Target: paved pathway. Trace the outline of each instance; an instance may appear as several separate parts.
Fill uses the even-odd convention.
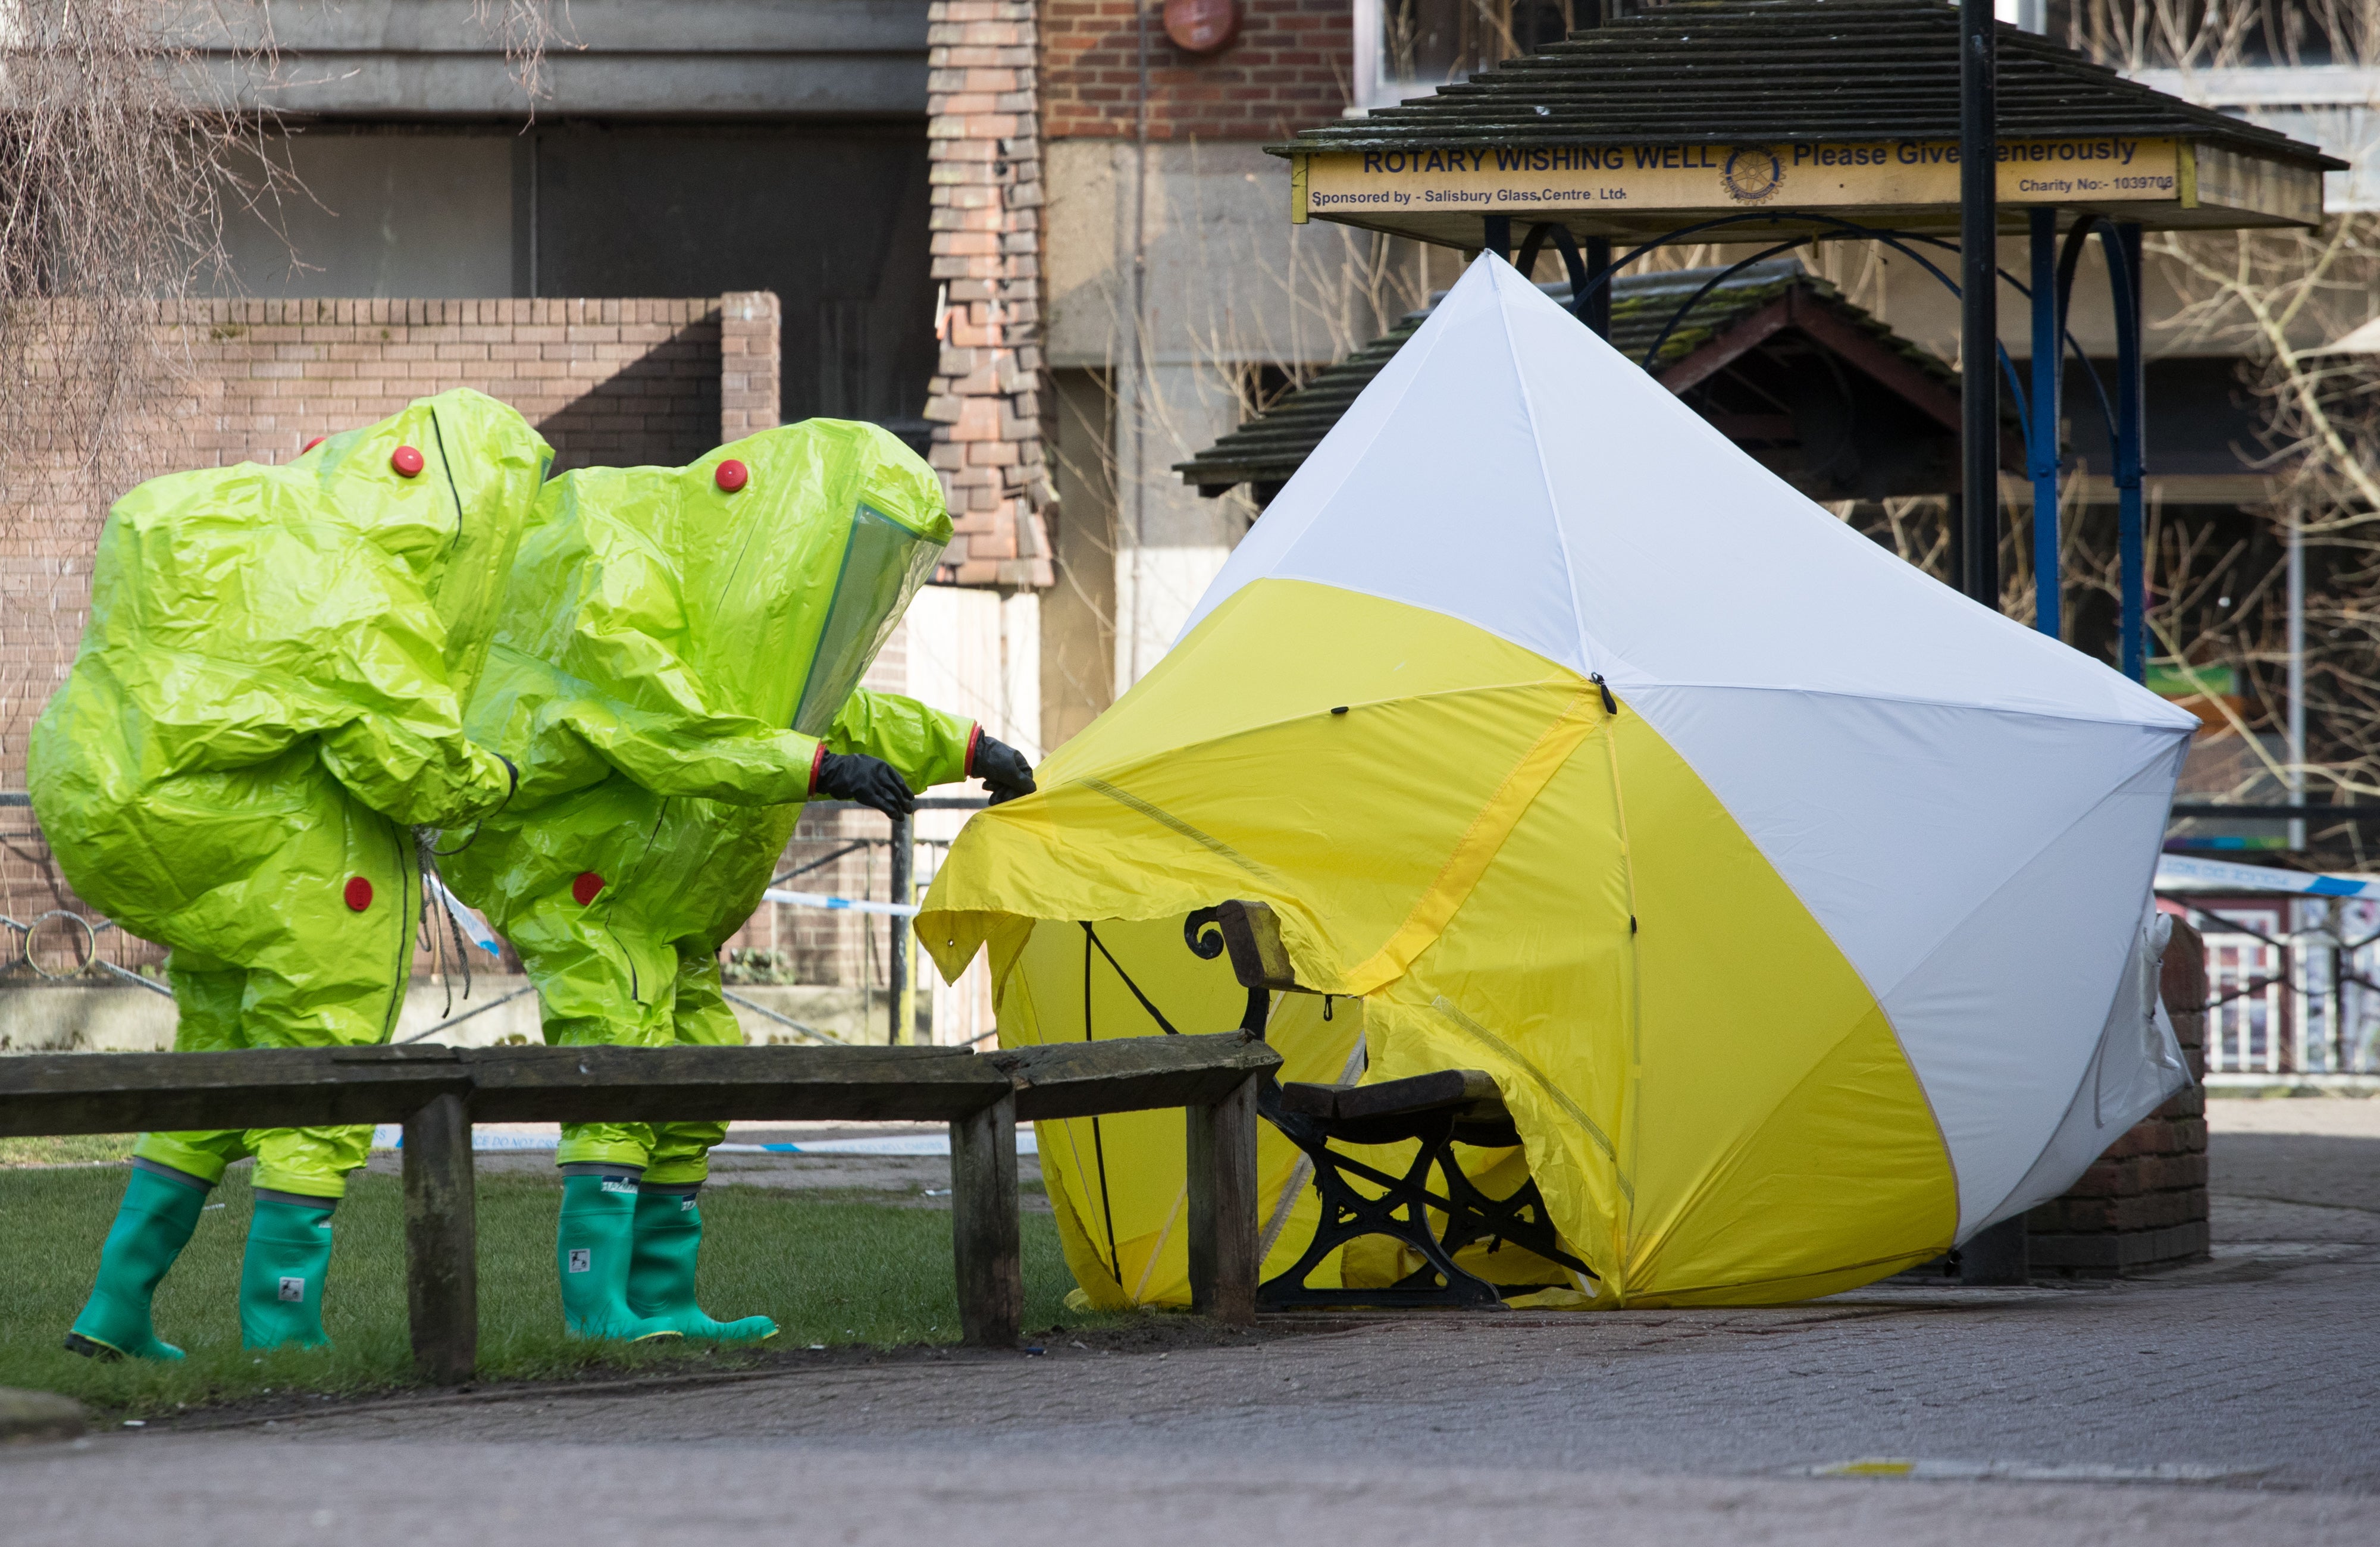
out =
[[[2005,1291],[1891,1287],[1784,1309],[1361,1322],[1314,1334],[1120,1352],[1054,1338],[1046,1356],[820,1357],[815,1365],[724,1384],[396,1402],[211,1431],[163,1429],[0,1455],[8,1540],[31,1543],[390,1542],[606,1543],[729,1533],[802,1541],[1045,1542],[1054,1530],[1135,1543],[1360,1534],[1390,1541],[1651,1533],[1663,1541],[2091,1542],[2153,1532],[2161,1542],[2371,1542],[2380,1528],[2380,1108],[2322,1102],[2319,1120],[2225,1102],[2216,1116],[2216,1261],[2136,1284]],[[1985,1480],[1886,1480],[1810,1475],[1875,1457]],[[2048,1481],[2062,1471],[2127,1482]]]

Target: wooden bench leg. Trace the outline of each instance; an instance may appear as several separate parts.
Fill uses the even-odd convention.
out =
[[[1229,1322],[1245,1323],[1254,1320],[1256,1289],[1259,1272],[1257,1186],[1257,1080],[1251,1078],[1220,1103],[1185,1108],[1189,1266],[1193,1309]]]
[[[453,1385],[469,1382],[475,1374],[477,1333],[475,1200],[471,1122],[461,1094],[440,1095],[410,1115],[403,1126],[403,1171],[411,1342],[418,1373],[430,1384]]]
[[[973,1115],[951,1122],[954,1265],[962,1329],[968,1345],[1013,1348],[1021,1330],[1023,1298],[1014,1100],[1007,1095]]]

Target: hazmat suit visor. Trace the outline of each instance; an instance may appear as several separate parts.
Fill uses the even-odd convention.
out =
[[[792,728],[806,736],[821,738],[882,647],[917,591],[931,572],[945,546],[863,502],[856,506],[816,651],[793,720]]]

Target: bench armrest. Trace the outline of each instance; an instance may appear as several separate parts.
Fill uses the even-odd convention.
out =
[[[1237,980],[1243,987],[1277,992],[1317,992],[1301,987],[1295,981],[1292,965],[1281,942],[1278,920],[1269,904],[1249,900],[1230,900],[1218,906],[1216,918]]]

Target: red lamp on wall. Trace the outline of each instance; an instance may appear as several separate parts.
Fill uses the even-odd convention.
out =
[[[1237,35],[1241,18],[1238,0],[1166,0],[1161,13],[1167,38],[1185,52],[1201,55],[1214,53],[1230,44]]]

